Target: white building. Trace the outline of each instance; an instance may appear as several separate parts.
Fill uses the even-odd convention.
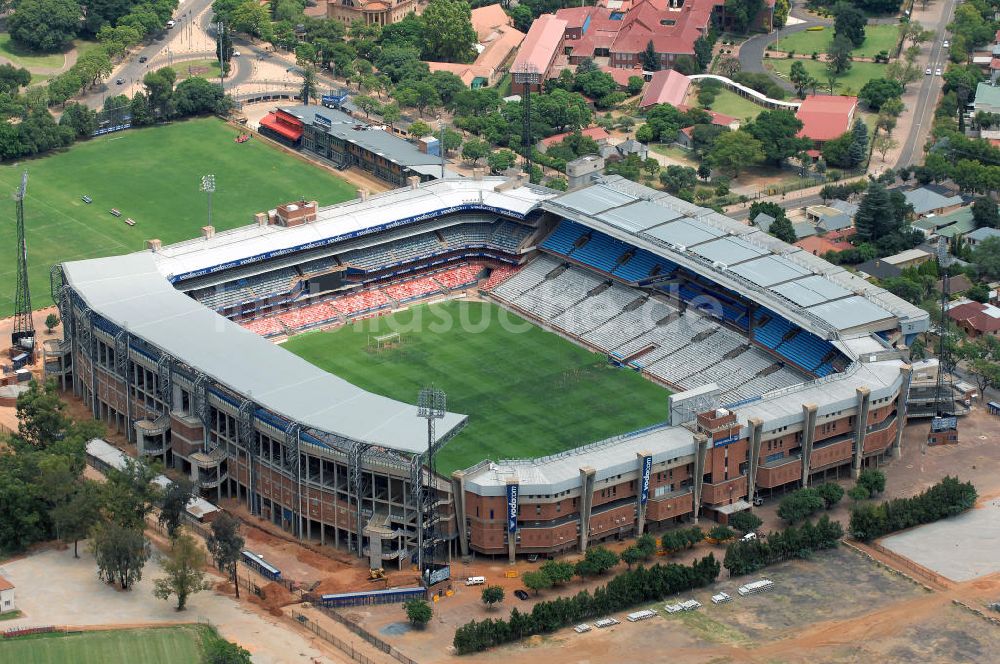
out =
[[[0,613],[5,613],[17,610],[15,599],[15,587],[11,582],[0,576]]]

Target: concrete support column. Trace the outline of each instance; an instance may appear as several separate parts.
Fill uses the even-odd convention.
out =
[[[651,471],[652,454],[647,451],[641,451],[637,453],[637,463],[639,474],[638,489],[636,499],[637,510],[636,513],[636,537],[641,536],[644,531],[644,527],[646,511],[646,504],[643,500],[643,493],[645,492],[648,499],[649,482]],[[650,458],[650,469],[648,475],[645,466],[646,458]]]
[[[809,479],[811,464],[811,458],[815,437],[815,433],[817,409],[817,404],[803,404],[803,426],[802,451],[802,487],[807,487],[809,483]]]
[[[705,464],[707,456],[708,444],[708,438],[703,434],[694,434],[695,450],[694,468],[693,501],[693,523],[697,524],[699,520],[700,510],[702,499],[703,478],[705,470]]]
[[[464,477],[465,475],[463,471],[454,471],[451,477],[452,491],[455,508],[456,531],[459,544],[461,557],[464,561],[469,555],[469,550],[466,523],[466,505],[464,485]]]
[[[912,369],[911,365],[905,365],[900,367],[900,372],[902,380],[897,399],[897,430],[894,442],[890,449],[892,458],[900,458],[901,454],[901,444],[904,428],[907,422],[908,412],[907,398],[912,374]]]
[[[864,385],[856,389],[857,396],[856,417],[854,436],[854,446],[851,471],[851,476],[856,479],[859,476],[863,459],[864,443],[867,430],[867,425],[870,407],[870,389]]]
[[[585,466],[580,468],[581,484],[580,511],[580,526],[579,547],[580,553],[585,553],[588,545],[590,522],[593,502],[593,498],[596,472],[593,467]]]
[[[756,494],[756,478],[759,466],[759,459],[762,442],[762,431],[763,421],[759,418],[751,418],[748,423],[750,428],[749,446],[750,445],[748,465],[747,484],[747,498],[749,503],[753,504],[753,499]]]

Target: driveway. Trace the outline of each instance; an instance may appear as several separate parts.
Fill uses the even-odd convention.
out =
[[[775,42],[781,34],[788,35],[804,31],[813,26],[832,26],[832,21],[828,19],[821,19],[806,13],[797,2],[792,5],[791,15],[803,22],[770,33],[755,35],[741,45],[739,53],[741,71],[770,74],[763,65],[765,51],[767,46]],[[785,89],[794,92],[795,88],[789,82],[771,75],[771,78]]]

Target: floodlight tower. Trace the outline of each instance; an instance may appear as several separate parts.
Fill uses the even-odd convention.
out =
[[[418,416],[427,420],[428,445],[426,466],[428,477],[422,497],[418,502],[418,567],[422,579],[429,564],[433,563],[436,540],[435,535],[436,511],[433,487],[435,474],[434,467],[435,421],[443,418],[446,411],[446,395],[444,391],[431,387],[420,389],[418,397]],[[431,543],[430,552],[430,560],[425,560],[425,543],[428,539]]]
[[[28,177],[28,171],[24,171],[19,188],[15,191],[16,211],[17,258],[16,271],[16,287],[14,311],[15,315],[14,327],[11,337],[12,345],[33,354],[34,349],[35,333],[32,318],[32,313],[30,293],[27,270],[27,257],[24,215],[24,202]]]
[[[212,226],[212,195],[216,190],[216,185],[215,176],[212,174],[202,176],[201,181],[200,190],[207,194],[208,212],[208,225]]]
[[[525,62],[513,76],[513,83],[522,85],[522,145],[524,149],[525,169],[530,175],[532,163],[531,152],[532,148],[531,111],[531,86],[540,84],[541,80],[540,74],[535,66]]]
[[[950,289],[950,281],[949,268],[952,262],[948,252],[947,239],[940,237],[937,246],[937,260],[942,279],[940,310],[941,314],[939,326],[938,359],[937,377],[935,389],[935,415],[932,419],[928,442],[936,443],[938,437],[957,431],[957,420],[954,407],[954,395],[950,370],[952,364],[950,346],[947,341],[950,327],[947,306]],[[949,371],[947,379],[945,375],[945,370]]]

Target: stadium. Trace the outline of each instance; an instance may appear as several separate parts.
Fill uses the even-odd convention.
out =
[[[612,175],[566,194],[479,172],[474,177],[421,183],[331,206],[301,200],[258,215],[251,225],[167,246],[154,239],[142,253],[60,264],[52,271],[52,293],[64,320],[64,339],[45,343],[45,370],[136,445],[138,451],[189,475],[207,498],[239,498],[251,512],[308,540],[346,548],[381,568],[415,561],[425,534],[452,556],[553,554],[703,516],[723,521],[760,498],[839,473],[853,473],[898,451],[907,412],[908,365],[905,344],[929,325],[928,313],[824,260],[712,211]],[[504,395],[484,391],[465,414],[418,402],[416,391],[365,390],[282,347],[286,338],[304,330],[346,326],[434,301],[482,301],[532,323],[561,344],[599,354],[602,375],[634,382],[596,383],[588,403],[576,401],[549,415],[556,422],[584,423],[612,410],[626,427],[588,439],[583,427],[548,449],[544,416],[508,432],[509,418],[490,427],[499,448],[480,444],[485,416],[508,407]],[[362,353],[394,352],[400,336],[373,334]],[[395,366],[385,361],[359,369],[356,382],[379,384],[370,373]],[[550,410],[558,410],[564,381],[548,383]],[[522,362],[523,371],[544,369],[545,352]],[[547,456],[518,456],[520,450],[553,449]],[[505,352],[515,357],[521,348],[511,335]],[[468,333],[460,338],[468,353],[477,353]],[[435,473],[435,458],[453,460]]]

